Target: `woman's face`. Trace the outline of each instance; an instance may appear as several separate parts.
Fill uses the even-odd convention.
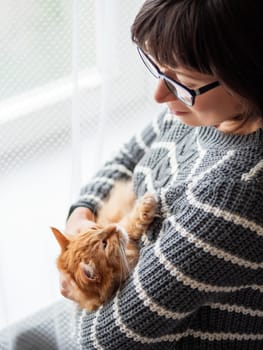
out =
[[[196,96],[194,105],[190,107],[185,105],[172,94],[167,88],[162,79],[159,79],[154,96],[155,100],[159,103],[166,103],[171,113],[181,120],[185,124],[192,126],[213,126],[224,132],[231,132],[244,133],[256,130],[258,126],[254,125],[254,119],[247,119],[244,126],[243,109],[240,96],[234,94],[227,90],[224,86],[220,85],[198,96]],[[163,73],[181,83],[189,88],[194,90],[217,80],[215,77],[195,71],[179,67],[176,70],[168,68],[160,69]],[[245,125],[245,130],[240,130],[241,126],[243,129]]]

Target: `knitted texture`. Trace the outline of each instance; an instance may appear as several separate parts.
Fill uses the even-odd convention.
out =
[[[162,115],[142,132],[125,145],[114,159],[106,164],[83,190],[80,200],[75,206],[85,205],[95,212],[117,178],[133,176],[135,194],[140,197],[147,191],[154,192],[158,199],[158,216],[144,238],[138,265],[130,278],[112,301],[95,313],[82,312],[78,316],[78,337],[83,349],[145,349],[239,349],[263,349],[263,200],[263,129],[246,136],[225,134],[212,127],[193,128],[183,125],[167,112]]]
[[[82,191],[80,200],[72,206],[71,211],[78,206],[89,207],[95,214],[117,179],[133,177],[135,194],[140,197],[147,191],[155,193],[158,199],[158,215],[143,238],[139,261],[133,273],[111,301],[96,312],[90,313],[80,310],[76,312],[75,340],[82,349],[113,350],[164,350],[168,349],[185,350],[262,350],[263,346],[263,142],[263,129],[249,135],[235,135],[225,134],[212,127],[191,128],[182,124],[168,113],[161,115],[140,134],[133,137],[112,160],[105,165]],[[31,349],[41,349],[36,335]],[[50,329],[46,327],[47,339],[50,339]],[[65,328],[60,329],[60,337],[65,333]],[[27,350],[31,347],[22,347],[18,350]],[[62,305],[60,311],[63,315]]]

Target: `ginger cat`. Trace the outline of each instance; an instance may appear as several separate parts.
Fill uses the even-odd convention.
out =
[[[139,256],[138,242],[155,216],[156,200],[154,196],[148,193],[136,202],[132,189],[131,182],[118,181],[110,193],[109,197],[104,203],[98,214],[97,220],[88,232],[67,237],[55,228],[51,228],[55,236],[61,247],[61,252],[57,260],[57,266],[59,270],[65,274],[69,274],[79,288],[77,294],[72,297],[79,301],[79,306],[89,311],[95,310],[101,305],[110,299],[124,280],[128,277],[138,260]]]

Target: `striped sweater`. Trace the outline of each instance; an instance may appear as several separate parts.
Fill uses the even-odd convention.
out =
[[[182,124],[168,113],[164,113],[123,147],[117,155],[100,170],[89,184],[83,188],[80,199],[71,209],[82,205],[94,211],[112,187],[116,179],[133,176],[135,194],[140,197],[147,191],[154,192],[158,199],[158,215],[143,238],[139,262],[132,275],[118,292],[114,299],[96,312],[90,313],[79,310],[77,314],[77,336],[82,349],[106,349],[137,350],[160,349],[223,350],[263,349],[263,129],[245,136],[225,134],[212,127],[191,128]]]

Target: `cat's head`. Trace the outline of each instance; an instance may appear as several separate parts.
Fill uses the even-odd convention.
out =
[[[111,224],[103,227],[94,223],[88,232],[71,236],[65,236],[58,229],[51,228],[61,248],[61,252],[57,260],[57,265],[59,270],[70,275],[84,294],[89,298],[99,305],[108,299],[123,280],[127,277],[129,270],[126,254],[125,252],[128,239],[127,233],[116,224]]]

